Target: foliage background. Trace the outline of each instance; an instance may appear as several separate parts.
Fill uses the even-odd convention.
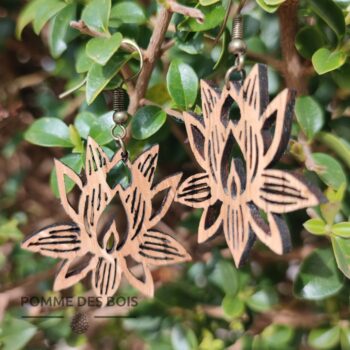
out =
[[[239,349],[350,349],[349,297],[350,257],[349,188],[347,183],[350,164],[350,75],[348,29],[350,2],[345,0],[249,0],[244,8],[245,36],[248,46],[247,70],[255,61],[269,64],[270,96],[276,95],[285,85],[298,91],[292,139],[280,166],[301,171],[327,194],[329,202],[321,207],[286,215],[293,239],[293,250],[285,256],[278,256],[257,242],[249,262],[243,269],[236,270],[221,235],[213,242],[197,246],[196,231],[200,213],[175,204],[166,220],[193,256],[193,262],[183,266],[161,268],[153,272],[157,287],[155,299],[141,301],[136,308],[114,307],[101,311],[124,318],[94,321],[85,335],[75,335],[70,328],[70,321],[75,312],[74,308],[19,307],[21,296],[54,296],[51,290],[56,261],[20,250],[19,243],[25,235],[51,223],[66,220],[58,199],[52,158],[59,158],[77,171],[82,169],[86,136],[90,135],[112,153],[115,148],[111,138],[111,94],[101,90],[115,86],[120,78],[113,76],[118,67],[125,77],[137,69],[137,61],[118,48],[119,35],[133,39],[144,49],[146,68],[137,81],[128,85],[131,97],[130,113],[134,115],[129,126],[128,147],[132,158],[153,143],[161,143],[159,176],[165,176],[181,169],[187,176],[196,170],[179,116],[184,109],[201,109],[197,82],[202,77],[222,84],[225,72],[233,63],[233,57],[227,53],[230,22],[218,44],[214,40],[223,21],[228,2],[215,0],[185,1],[181,5],[171,0],[155,1],[65,0],[2,0],[0,7],[0,211],[0,349],[66,349],[70,347],[82,349],[199,349],[204,350]],[[89,284],[81,283],[62,295],[89,295]],[[62,319],[27,320],[22,315],[63,315]],[[61,101],[57,95],[83,82],[84,86]],[[136,295],[134,291],[125,285],[120,295]],[[204,24],[186,16],[199,17],[205,15]],[[130,60],[126,65],[117,63],[121,57]],[[102,310],[88,309],[91,316]],[[238,7],[235,1],[231,16]]]

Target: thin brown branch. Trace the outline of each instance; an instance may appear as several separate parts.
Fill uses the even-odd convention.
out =
[[[199,23],[203,23],[203,22],[205,18],[204,14],[199,10],[195,8],[185,6],[173,0],[167,0],[165,5],[167,9],[168,10],[174,13],[182,14],[182,15],[196,19]]]
[[[83,34],[85,34],[94,37],[105,37],[105,34],[102,33],[94,30],[88,27],[83,20],[78,20],[80,21],[71,21],[70,24],[71,27],[79,31]]]
[[[148,47],[144,53],[144,65],[135,85],[136,87],[134,92],[131,96],[131,101],[129,109],[129,113],[132,115],[135,113],[139,105],[141,99],[145,96],[150,78],[152,74],[155,64],[160,57],[162,50],[161,50],[170,21],[172,17],[172,12],[167,9],[163,8],[158,12],[157,21],[158,25],[156,26],[149,43]]]

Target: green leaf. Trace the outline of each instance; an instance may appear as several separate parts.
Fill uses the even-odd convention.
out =
[[[77,73],[83,73],[88,72],[91,67],[94,63],[94,61],[87,56],[86,52],[87,51],[83,48],[78,51],[78,52],[76,60],[76,66],[75,66]]]
[[[79,113],[75,119],[74,124],[82,138],[87,139],[89,135],[92,125],[96,122],[97,118],[93,113],[86,111],[82,111],[84,112]]]
[[[69,129],[67,125],[61,120],[57,118],[48,117],[44,117],[37,120],[33,123],[25,133],[24,138],[30,143],[46,147],[72,147],[73,145],[70,139]]]
[[[227,295],[234,296],[238,293],[239,287],[239,279],[237,270],[233,266],[229,261],[221,260],[216,263],[213,272],[209,276],[209,280],[223,291]]]
[[[170,65],[167,75],[167,87],[170,95],[179,108],[185,110],[192,107],[196,100],[197,95],[198,91],[198,78],[194,70],[188,65],[178,60],[174,60]]]
[[[97,37],[89,40],[86,46],[86,53],[88,57],[89,57],[97,63],[101,65],[105,65],[111,58],[115,52],[117,52],[121,44],[123,38],[120,33],[114,33],[111,37],[107,38]]]
[[[112,8],[111,13],[111,26],[118,26],[122,23],[131,24],[136,24],[140,25],[146,23],[146,17],[143,10],[137,3],[126,1],[115,4]]]
[[[262,337],[265,343],[266,343],[273,349],[285,349],[285,345],[286,346],[292,341],[295,334],[295,333],[294,329],[288,326],[284,325],[280,325],[272,324],[264,329],[262,333]]]
[[[331,229],[333,233],[337,236],[345,238],[350,238],[350,222],[343,222],[333,225]]]
[[[333,250],[335,256],[338,267],[343,273],[347,278],[350,278],[350,240],[349,238],[345,238],[333,236],[331,237]]]
[[[312,347],[318,350],[326,350],[331,349],[338,345],[340,340],[340,328],[338,327],[331,327],[333,328],[328,328],[314,329],[309,333],[308,340],[308,344]]]
[[[312,157],[315,163],[319,169],[315,170],[324,183],[331,187],[335,189],[339,189],[347,181],[346,176],[342,167],[338,161],[332,157],[326,154],[322,153],[312,153]]]
[[[166,113],[160,108],[156,106],[146,106],[139,109],[136,113],[132,119],[131,124],[131,128],[132,134],[134,138],[140,140],[144,140],[155,134],[164,124],[166,121]]]
[[[343,280],[339,274],[333,254],[330,249],[315,249],[310,255],[306,257],[302,263],[294,284],[294,292],[298,297],[310,300],[320,300],[336,294],[340,291],[343,286]]]
[[[23,239],[23,235],[21,231],[18,227],[19,223],[17,219],[13,218],[14,219],[8,220],[0,224],[0,244],[4,244],[10,240],[15,241],[19,241]]]
[[[33,21],[36,16],[37,12],[47,1],[48,0],[35,0],[28,3],[20,14],[17,21],[16,33],[16,37],[20,40],[23,29],[27,26],[27,25]]]
[[[2,324],[0,331],[0,338],[1,350],[22,350],[25,346],[37,332],[37,328],[30,323],[24,320],[17,319],[7,316],[6,317]]]
[[[333,77],[335,81],[340,88],[349,90],[350,88],[350,63],[345,63],[342,67],[332,72]]]
[[[93,30],[104,33],[109,34],[108,27],[108,23],[110,15],[111,9],[111,0],[91,0],[86,6],[83,11],[81,18],[88,27]]]
[[[67,44],[70,38],[68,34],[73,32],[70,26],[70,22],[75,19],[76,12],[77,8],[77,4],[71,4],[66,6],[62,11],[53,18],[51,23],[49,37],[49,46],[51,54],[54,58],[58,58],[67,48]]]
[[[41,5],[37,10],[34,20],[33,24],[34,32],[38,35],[42,29],[47,22],[54,16],[63,9],[67,6],[67,4],[63,2],[56,0],[50,0],[52,1],[47,1],[41,4]]]
[[[348,328],[341,328],[341,333],[340,337],[341,347],[342,350],[350,350],[350,329]]]
[[[297,98],[295,108],[295,113],[298,121],[301,127],[308,138],[308,139],[312,139],[317,132],[321,130],[324,124],[324,113],[321,107],[318,103],[313,97],[309,96],[303,96]]]
[[[102,66],[96,63],[92,65],[87,75],[86,97],[88,104],[91,104],[104,89],[112,79],[120,70],[134,55],[120,55],[118,54],[113,56],[105,66]]]
[[[247,301],[247,305],[253,310],[257,312],[265,312],[269,310],[275,305],[278,303],[278,297],[276,291],[272,288],[267,288],[267,287],[258,291],[252,295],[251,295]]]
[[[268,4],[266,0],[256,0],[259,6],[264,10],[269,13],[273,13],[276,12],[279,6],[280,5],[274,5]]]
[[[310,59],[315,52],[324,46],[325,42],[323,34],[317,26],[306,26],[300,29],[296,37],[295,45],[299,53],[305,58]]]
[[[236,297],[230,296],[232,295],[226,295],[222,302],[222,307],[224,311],[224,312],[228,317],[237,318],[241,317],[244,314],[245,310],[245,305],[243,301]]]
[[[183,22],[186,25],[188,25],[190,30],[194,32],[207,31],[221,25],[224,19],[225,15],[225,9],[220,5],[211,5],[213,6],[199,7],[203,14],[204,14],[205,18],[203,23],[199,23],[196,19],[192,18],[188,19]],[[179,27],[180,31],[182,28],[182,24]]]
[[[341,67],[346,61],[347,56],[344,51],[336,51],[332,52],[326,48],[321,48],[313,54],[312,58],[312,62],[316,72],[320,75],[333,71]]]
[[[92,125],[90,131],[90,135],[99,145],[103,145],[107,144],[113,140],[112,133],[112,128],[113,128],[115,124],[113,120],[113,111],[105,114],[97,118],[96,119],[94,123]]]
[[[200,5],[205,6],[209,6],[214,4],[220,1],[221,0],[199,0]]]
[[[83,153],[84,151],[84,146],[79,133],[75,126],[74,125],[70,125],[69,128],[70,135],[70,139],[74,147],[72,151],[74,153]]]
[[[327,233],[326,230],[326,223],[321,219],[311,219],[306,222],[303,225],[306,230],[311,233],[317,235],[324,235]]]
[[[171,330],[171,334],[172,350],[188,350],[197,349],[198,347],[198,342],[195,333],[190,329],[192,328],[183,328],[183,327],[179,325],[175,325]]]
[[[70,154],[61,158],[60,161],[76,172],[78,174],[80,173],[83,167],[83,159],[82,154]],[[57,175],[55,167],[54,167],[51,173],[50,180],[50,185],[53,192],[56,197],[59,198],[58,186],[57,179]],[[64,179],[66,191],[66,193],[68,193],[74,188],[75,184],[72,180],[66,177]]]
[[[345,20],[342,11],[338,5],[334,1],[330,0],[310,0],[308,1],[315,13],[326,22],[329,27],[336,33],[338,37],[342,37],[345,33]]]

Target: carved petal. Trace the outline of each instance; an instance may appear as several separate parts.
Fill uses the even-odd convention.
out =
[[[109,260],[104,257],[99,257],[96,268],[92,275],[92,284],[95,295],[101,298],[102,306],[106,305],[108,298],[113,296],[116,292],[120,284],[122,273],[122,271],[118,263],[117,258],[111,256]]]
[[[277,214],[268,213],[268,223],[267,225],[260,215],[258,210],[254,205],[250,206],[251,211],[246,214],[251,216],[249,222],[252,229],[261,242],[262,242],[277,254],[283,254],[287,252],[291,249],[291,241],[288,227],[284,221]]]
[[[138,247],[138,253],[140,256],[140,260],[148,264],[160,266],[161,265],[173,264],[191,260],[191,258],[182,245],[178,242],[170,235],[153,229],[154,230],[149,230],[143,235],[142,240]]]
[[[83,254],[80,237],[80,228],[74,224],[66,224],[64,225],[53,225],[45,228],[25,239],[25,240],[22,244],[22,248],[35,252],[39,252],[40,254],[54,258],[62,258],[60,259],[71,258]]]
[[[223,221],[222,216],[222,210],[223,204],[219,199],[216,203],[205,208],[202,214],[199,225],[198,234],[198,243],[202,243],[206,241],[210,238],[214,236],[219,230],[221,226]]]
[[[187,133],[189,142],[193,153],[199,165],[205,170],[207,166],[206,162],[205,147],[205,136],[206,138],[205,128],[198,116],[190,113],[184,112],[183,115]]]
[[[285,89],[270,103],[261,118],[265,143],[265,153],[263,158],[264,160],[265,167],[268,167],[275,162],[279,160],[288,144],[290,136],[293,114],[293,109],[295,97],[295,93],[287,89]],[[270,132],[269,128],[275,121],[273,137]]]
[[[245,119],[249,118],[254,121],[254,120],[258,120],[264,111],[268,103],[269,98],[268,93],[268,89],[267,66],[260,64],[256,64],[252,69],[249,74],[244,81],[243,86],[240,91],[240,100],[243,101],[243,105],[241,102],[241,113],[245,115]]]
[[[144,276],[143,280],[139,280],[129,269],[127,265],[126,261],[124,257],[122,257],[119,259],[122,270],[122,271],[125,275],[125,276],[128,281],[133,287],[137,289],[145,295],[149,297],[153,297],[154,295],[154,287],[153,278],[151,272],[147,266],[146,263],[142,263],[143,270],[144,272]]]
[[[270,212],[280,214],[318,205],[323,196],[318,189],[306,185],[299,176],[285,171],[269,169],[264,171],[259,178],[255,181],[251,195],[252,199],[256,205],[267,213]]]
[[[74,285],[81,280],[86,277],[86,276],[96,265],[97,260],[96,257],[92,257],[88,262],[88,263],[83,266],[72,268],[73,260],[64,260],[61,265],[59,270],[57,273],[54,283],[53,290],[58,291],[68,288]]]
[[[100,172],[106,170],[109,160],[105,153],[104,152],[96,142],[90,137],[89,137],[87,142],[86,157],[86,163],[85,168],[87,177],[91,176],[95,176],[96,173],[102,173]]]
[[[73,221],[78,221],[78,214],[71,205],[68,200],[65,185],[65,176],[69,177],[82,191],[83,187],[81,178],[72,170],[60,161],[55,158],[55,164],[57,176],[57,180],[59,193],[62,205],[67,213]]]
[[[165,191],[166,192],[162,202],[161,207],[157,211],[153,213],[150,219],[149,228],[150,228],[157,224],[164,216],[168,211],[173,201],[176,194],[176,190],[182,176],[182,172],[178,174],[174,175],[165,179],[154,187],[152,190],[153,199],[158,193]]]
[[[209,122],[212,116],[214,110],[220,98],[220,94],[216,87],[210,84],[210,82],[203,80],[202,79],[200,84],[201,90],[201,94],[202,104],[203,114],[204,120]],[[207,122],[204,123],[207,125]]]
[[[226,240],[228,246],[234,259],[236,267],[240,267],[246,260],[249,252],[255,240],[254,234],[250,231],[249,226],[249,219],[245,213],[246,208],[243,208],[240,204],[237,208],[229,205],[223,205],[223,216],[224,218],[223,227]]]
[[[133,178],[132,180],[134,184],[144,183],[143,185],[147,184],[152,184],[158,160],[159,146],[155,145],[149,149],[141,154],[134,162],[132,165],[132,174]]]
[[[209,175],[205,173],[198,173],[186,179],[181,185],[178,190],[175,200],[181,204],[189,206],[193,208],[203,208],[207,206],[212,201],[212,197],[211,192],[209,180]]]

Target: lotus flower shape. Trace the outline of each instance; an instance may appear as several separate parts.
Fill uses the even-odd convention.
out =
[[[154,146],[140,155],[132,164],[129,160],[127,165],[130,170],[131,182],[125,190],[121,185],[111,188],[107,182],[107,175],[122,159],[121,151],[117,152],[111,161],[91,137],[87,144],[85,172],[84,179],[58,160],[55,161],[60,196],[63,207],[73,222],[66,224],[60,224],[47,227],[30,236],[22,243],[22,247],[29,250],[46,256],[64,259],[55,279],[54,287],[56,291],[70,287],[86,276],[91,272],[92,286],[96,295],[100,297],[103,305],[115,294],[120,284],[122,274],[136,288],[148,296],[154,296],[154,285],[149,265],[157,266],[187,261],[190,257],[182,246],[169,234],[159,231],[155,227],[167,212],[175,196],[176,189],[182,174],[173,175],[154,186],[153,182],[158,158],[158,146]],[[128,227],[123,240],[117,230],[115,218],[100,234],[98,229],[102,215],[116,195],[119,195],[127,217]],[[81,192],[77,209],[74,209],[68,199],[64,184],[65,176],[72,180]],[[136,277],[131,271],[127,260],[129,256],[143,267],[143,280]],[[152,205],[153,198],[161,193],[165,193],[161,207],[155,210]]]
[[[191,207],[204,209],[200,220],[198,242],[205,242],[222,229],[236,265],[240,266],[245,260],[256,237],[278,254],[286,252],[291,245],[288,227],[280,215],[289,212],[303,208],[317,205],[323,198],[319,190],[309,185],[297,174],[272,168],[273,164],[281,157],[289,141],[294,102],[294,94],[288,90],[283,91],[269,104],[266,65],[255,65],[243,83],[233,82],[221,92],[206,81],[201,81],[201,92],[203,116],[184,112],[184,120],[191,148],[197,161],[204,171],[185,180],[178,190],[176,201]],[[240,111],[239,118],[230,118],[230,110],[235,103]],[[238,147],[242,155],[241,158],[232,156]]]

